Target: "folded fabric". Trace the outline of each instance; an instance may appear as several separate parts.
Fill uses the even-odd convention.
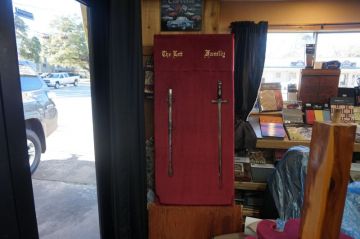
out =
[[[257,227],[257,237],[248,237],[245,239],[298,239],[299,237],[300,219],[289,219],[286,224],[283,232],[279,232],[275,230],[277,224],[273,221],[268,220],[264,220],[259,223]],[[350,239],[352,238],[348,236],[340,232],[339,239]]]
[[[355,239],[360,239],[360,182],[354,182],[350,184],[349,184],[346,197],[345,204],[344,213],[341,227],[341,231],[354,238]]]

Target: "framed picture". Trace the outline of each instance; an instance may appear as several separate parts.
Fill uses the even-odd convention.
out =
[[[161,16],[161,31],[201,31],[202,22],[203,4],[203,0],[161,0],[160,10]]]

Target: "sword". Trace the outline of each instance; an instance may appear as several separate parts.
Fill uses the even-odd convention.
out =
[[[213,104],[217,104],[218,108],[218,171],[219,183],[219,187],[223,186],[222,185],[222,104],[224,103],[228,103],[228,100],[223,100],[222,97],[222,81],[219,80],[217,83],[217,97],[216,99],[211,101]]]
[[[173,97],[173,93],[172,89],[169,89],[168,92],[168,172],[168,176],[172,177],[173,175],[172,155],[172,113]]]

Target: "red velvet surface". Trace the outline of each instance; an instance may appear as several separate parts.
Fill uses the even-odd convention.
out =
[[[264,220],[259,223],[257,227],[257,237],[248,237],[245,239],[298,239],[299,237],[300,219],[290,219],[286,224],[283,232],[279,232],[275,231],[276,226],[275,222],[267,220]],[[348,236],[341,233],[339,237],[339,239],[350,239],[352,238]]]
[[[163,204],[194,205],[223,205],[232,204],[234,192],[233,188],[234,176],[233,164],[234,140],[233,72],[233,40],[231,35],[161,35],[155,36],[154,47],[155,87],[155,168],[156,192],[159,202]],[[210,102],[217,97],[217,80],[222,80],[223,92],[223,99],[230,101],[222,106],[222,159],[223,167],[222,172],[223,176],[222,185],[219,187],[218,168],[218,106]],[[169,88],[173,89],[173,152],[172,156],[174,173],[172,177],[167,174],[168,162],[168,92]],[[215,52],[224,51],[225,57],[217,56],[208,58],[204,55],[206,49]],[[164,51],[173,55],[169,57],[164,57]],[[182,57],[176,54],[172,51],[182,52]]]

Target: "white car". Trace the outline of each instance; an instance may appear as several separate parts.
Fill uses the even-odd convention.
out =
[[[189,18],[183,17],[179,17],[175,20],[171,20],[167,22],[167,27],[170,29],[180,29],[184,30],[188,28],[193,29],[194,27],[194,21],[187,19]]]
[[[61,73],[52,73],[46,76],[46,78],[44,78],[44,82],[49,86],[53,87],[56,89],[60,88],[61,85],[65,85],[72,84],[75,86],[77,86],[78,85],[80,76],[78,75],[70,75],[69,73],[63,72]]]

